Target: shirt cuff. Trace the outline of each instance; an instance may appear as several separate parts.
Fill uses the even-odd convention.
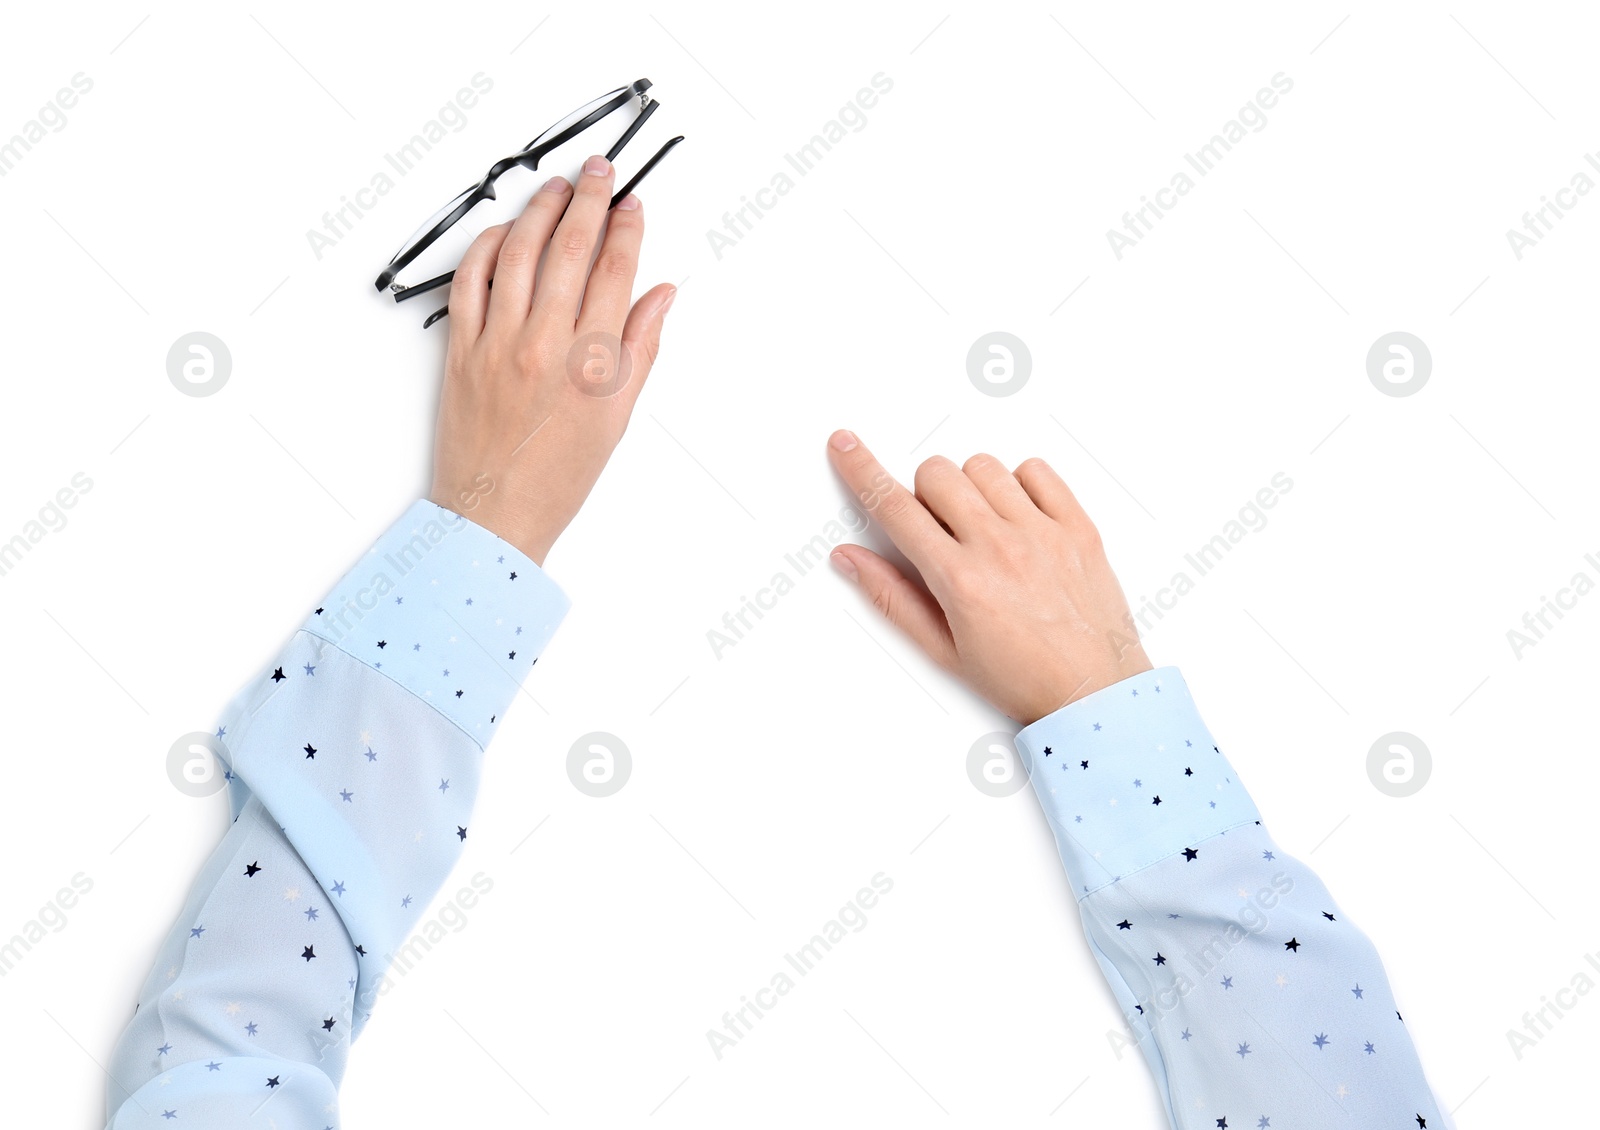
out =
[[[538,565],[503,539],[456,513],[427,500],[418,500],[387,530],[302,625],[303,630],[329,642],[431,704],[481,747],[486,746],[526,676],[570,607],[570,600]]]
[[[1202,840],[1237,826],[1259,822],[1259,812],[1199,716],[1179,669],[1167,666],[1118,682],[1061,708],[1019,731],[1015,742],[1054,833],[1062,860],[1080,900],[1094,891],[1179,852],[1189,855]]]

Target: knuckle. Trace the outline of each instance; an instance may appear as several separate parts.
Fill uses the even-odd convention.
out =
[[[507,343],[497,338],[490,337],[485,339],[481,349],[482,369],[488,373],[499,373],[515,364],[514,350],[508,347]]]
[[[911,496],[903,490],[891,490],[874,496],[869,496],[867,503],[869,509],[875,511],[881,521],[894,522],[908,513],[911,505]]]
[[[555,248],[562,261],[568,263],[586,262],[590,254],[591,242],[587,234],[574,228],[562,232],[558,231],[554,243]]]
[[[516,340],[513,352],[519,367],[525,371],[546,368],[556,360],[554,347],[541,333],[524,333]]]
[[[500,265],[506,267],[519,268],[527,265],[534,259],[535,249],[528,241],[508,238],[500,248],[498,259]]]
[[[945,457],[936,455],[925,460],[917,467],[914,477],[914,481],[920,489],[922,485],[933,481],[953,468],[953,463]]]
[[[983,597],[986,584],[986,578],[981,570],[969,568],[959,568],[950,571],[944,579],[944,586],[956,602],[964,604],[977,603]]]
[[[869,460],[855,459],[845,465],[844,470],[847,481],[851,482],[862,505],[870,512],[875,511],[882,499],[894,489],[894,483],[882,469],[878,468],[874,471]]]
[[[469,255],[485,256],[490,253],[503,242],[509,230],[510,224],[503,224],[490,227],[479,233],[474,239],[469,249]]]
[[[624,284],[632,278],[635,268],[631,257],[623,252],[617,251],[602,253],[596,263],[591,274],[597,275],[605,281]]]
[[[994,550],[1002,565],[1012,571],[1022,571],[1031,559],[1032,551],[1028,543],[1021,539],[1013,537],[1008,537],[999,541]]]
[[[529,336],[520,336],[507,352],[518,372],[527,372],[538,367],[542,359],[542,350],[537,339]]]

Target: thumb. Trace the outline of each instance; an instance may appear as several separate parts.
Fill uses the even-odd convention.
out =
[[[890,622],[905,633],[931,658],[942,667],[953,671],[958,659],[953,638],[943,611],[931,595],[905,577],[895,565],[868,549],[852,544],[842,544],[831,553],[830,559],[839,572],[855,583]]]
[[[676,296],[677,288],[669,284],[660,284],[641,297],[633,306],[625,322],[622,337],[622,347],[633,368],[635,389],[647,378],[659,352],[661,332],[666,314]]]

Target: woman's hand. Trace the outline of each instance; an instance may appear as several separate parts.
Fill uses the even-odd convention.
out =
[[[449,299],[450,336],[436,440],[432,501],[464,515],[508,541],[541,566],[552,544],[580,509],[627,426],[634,403],[658,353],[662,323],[677,290],[661,283],[629,307],[644,226],[639,200],[631,194],[607,214],[615,170],[602,156],[588,159],[575,187],[555,177],[536,193],[517,220],[482,232],[455,272]]]
[[[1098,533],[1067,486],[1043,460],[1027,459],[1012,474],[993,456],[977,454],[960,467],[940,456],[925,461],[915,473],[915,494],[895,481],[851,432],[839,430],[829,439],[829,458],[860,501],[921,574],[926,591],[880,556],[852,543],[838,546],[830,557],[838,569],[859,585],[888,619],[906,632],[929,656],[1007,714],[1025,725],[1085,695],[1152,667],[1138,640],[1123,593],[1107,561]]]

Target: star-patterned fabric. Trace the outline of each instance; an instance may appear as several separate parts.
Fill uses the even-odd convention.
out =
[[[1178,669],[1167,667],[1114,683],[1024,728],[1016,739],[1073,885],[1088,942],[1158,1083],[1174,1130],[1444,1130],[1450,1125],[1431,1092],[1376,951],[1309,868],[1283,851],[1268,835],[1245,788],[1203,724]]]
[[[267,668],[235,697],[219,725],[234,821],[203,869],[161,950],[108,1066],[107,1130],[206,1130],[255,1125],[311,1130],[339,1127],[337,1095],[349,1046],[390,984],[384,972],[398,956],[413,961],[430,939],[413,931],[458,860],[469,831],[484,747],[569,606],[563,592],[528,557],[481,527],[428,501],[417,501],[344,578]],[[456,896],[470,906],[470,886]]]

